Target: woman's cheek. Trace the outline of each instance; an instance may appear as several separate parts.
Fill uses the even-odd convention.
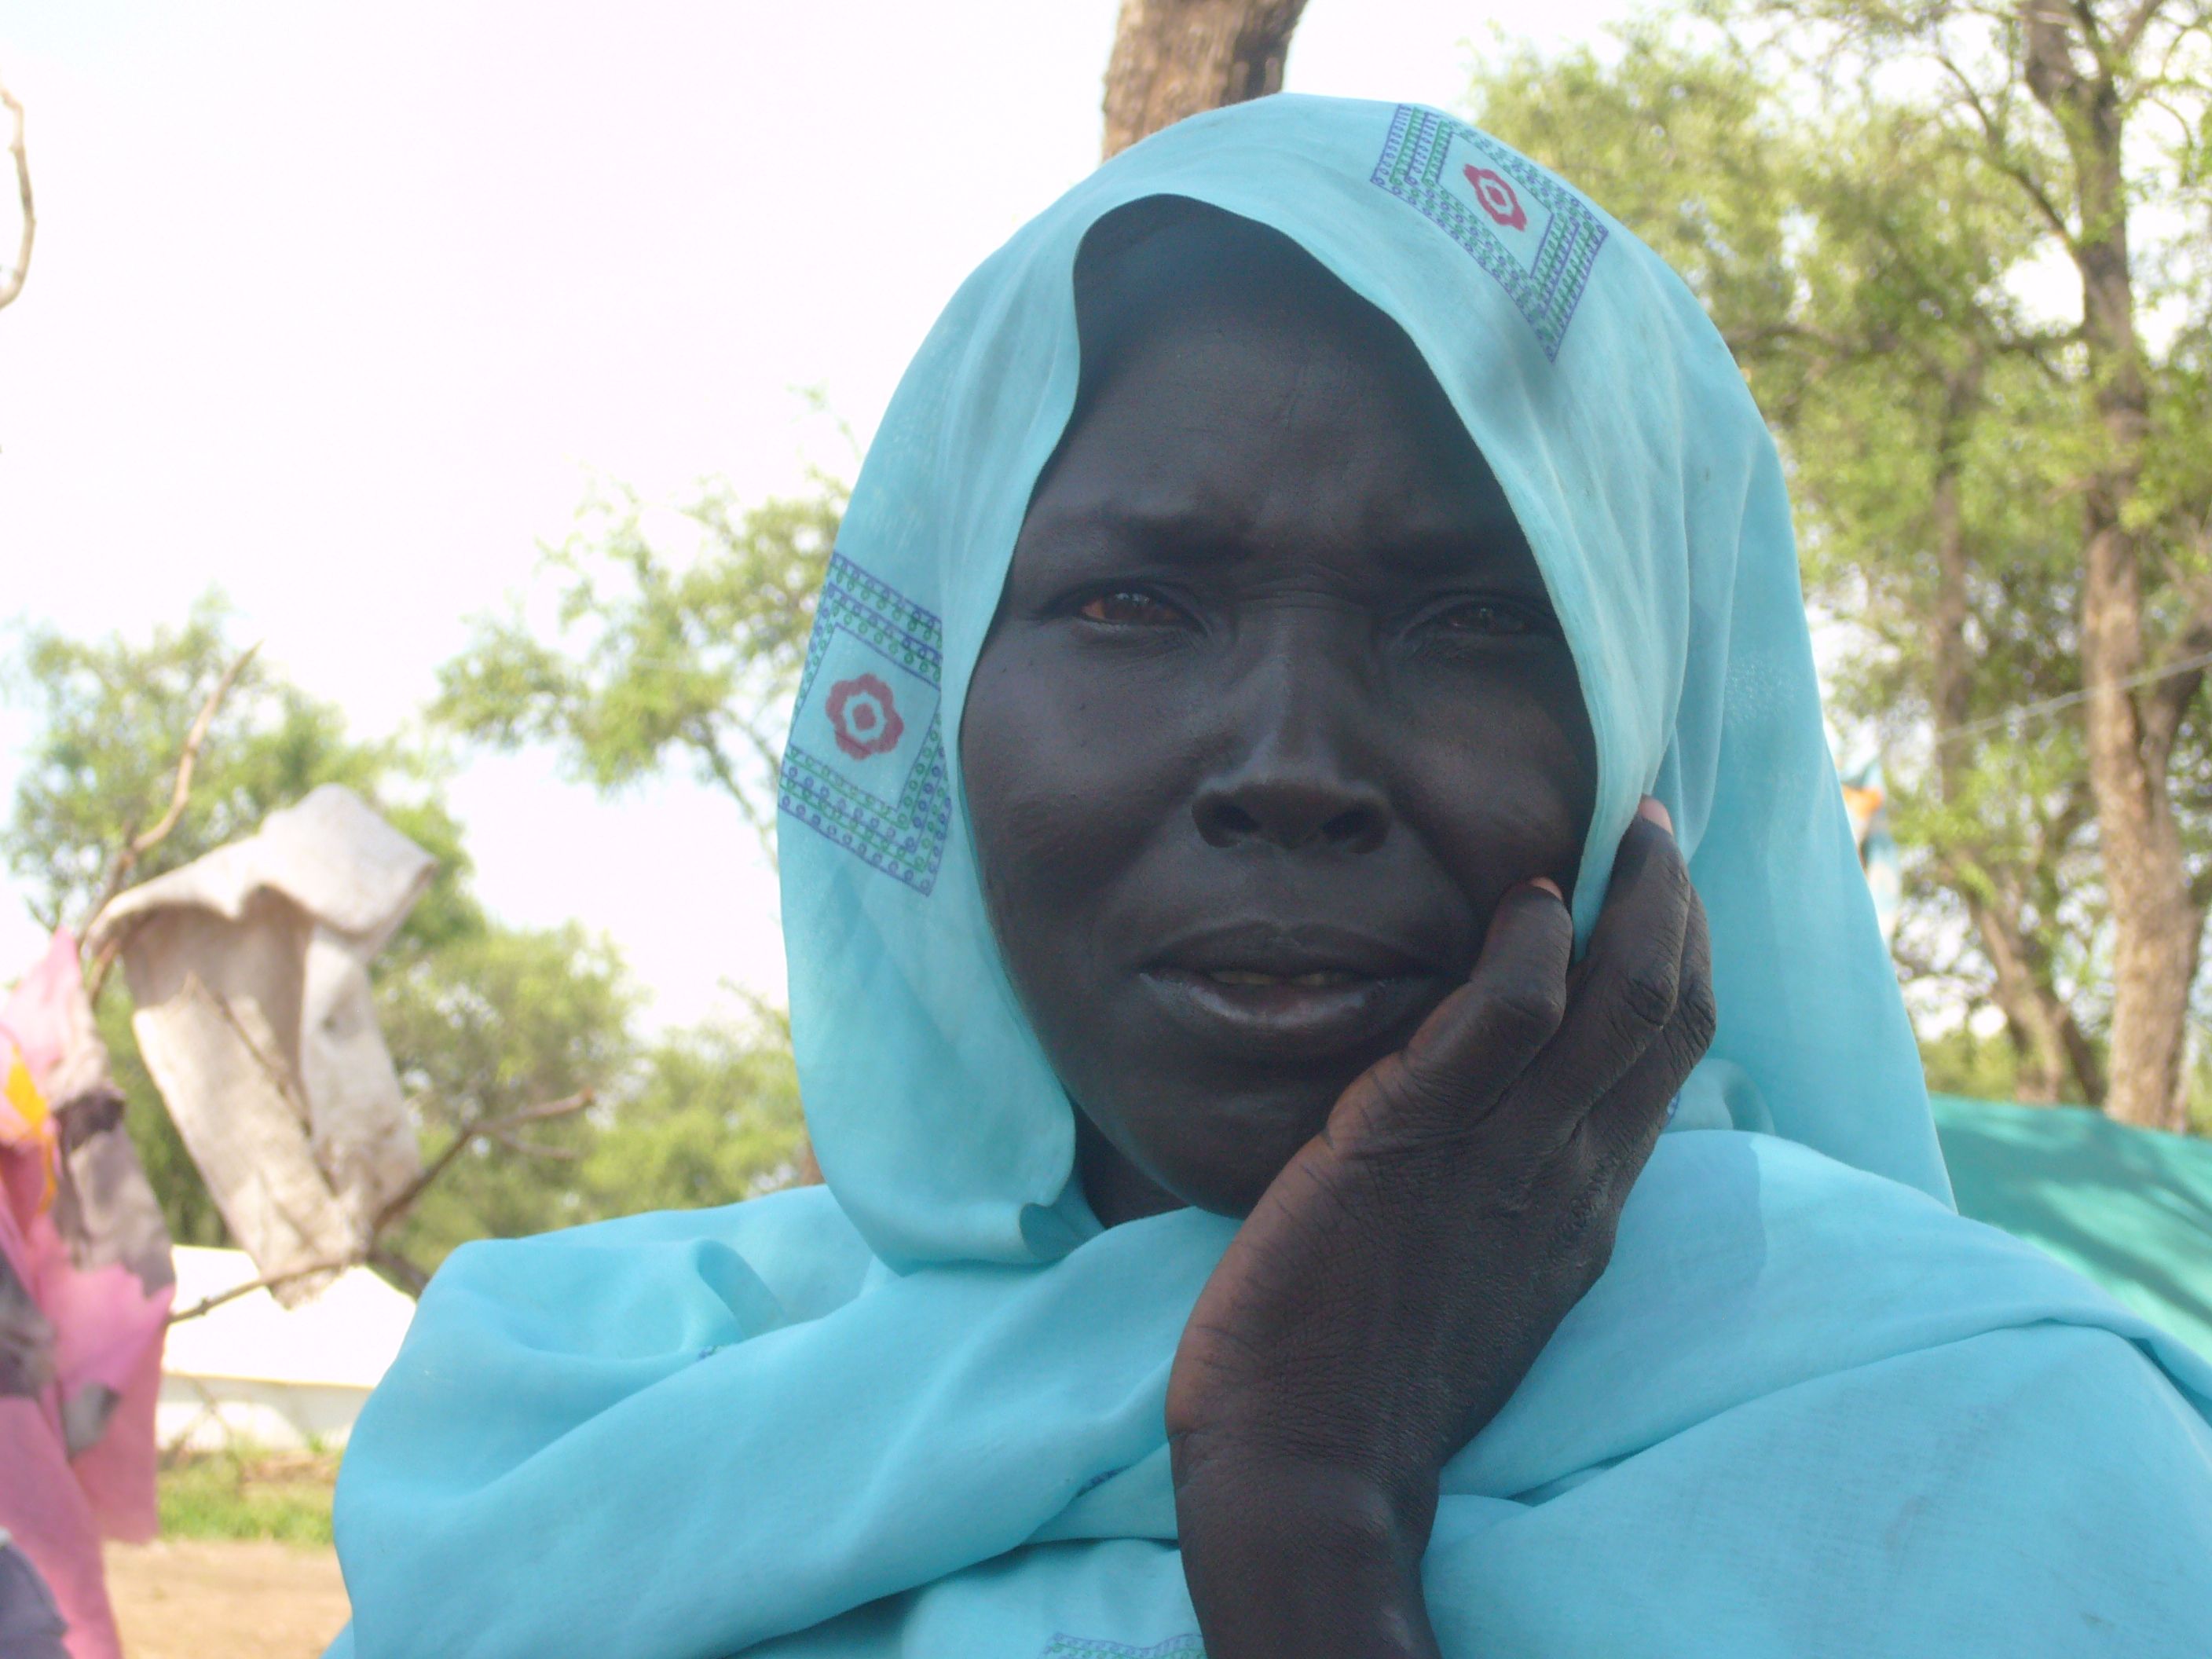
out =
[[[1585,768],[1550,726],[1520,726],[1493,720],[1480,729],[1462,730],[1446,741],[1423,745],[1405,763],[1400,801],[1402,815],[1433,850],[1456,888],[1486,916],[1506,888],[1537,874],[1571,880],[1578,867],[1595,793]]]

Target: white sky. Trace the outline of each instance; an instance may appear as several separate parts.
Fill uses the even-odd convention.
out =
[[[433,693],[434,667],[464,645],[468,619],[529,581],[540,540],[562,535],[594,472],[666,499],[712,472],[757,493],[792,482],[804,457],[840,458],[793,389],[816,386],[865,437],[936,312],[974,264],[1096,161],[1099,91],[1117,0],[814,0],[308,3],[304,0],[0,0],[0,75],[26,105],[40,232],[24,296],[0,314],[0,617],[141,636],[219,584],[271,663],[372,734],[398,726]],[[617,940],[669,1021],[706,1013],[725,978],[780,998],[783,971],[773,880],[733,806],[678,781],[605,804],[537,755],[472,760],[454,788],[487,902],[512,922],[580,919]],[[1624,0],[1311,0],[1287,68],[1291,89],[1451,104],[1491,27],[1553,41],[1595,36]],[[0,981],[40,943],[17,894],[0,875]],[[27,729],[21,714],[0,709],[0,802],[10,797]],[[15,246],[11,187],[0,192],[0,258]]]

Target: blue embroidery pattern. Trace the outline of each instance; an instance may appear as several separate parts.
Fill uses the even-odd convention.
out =
[[[784,761],[779,803],[781,811],[927,896],[933,886],[950,828],[951,796],[938,717],[942,672],[940,620],[843,556],[833,553],[819,604]]]
[[[1194,1634],[1170,1638],[1153,1646],[1140,1648],[1094,1639],[1058,1634],[1038,1659],[1206,1659],[1200,1636]]]
[[[1465,249],[1504,289],[1528,322],[1548,360],[1555,360],[1607,231],[1590,208],[1558,179],[1478,131],[1425,108],[1401,106],[1370,181],[1417,209]],[[1447,167],[1462,156],[1469,159],[1462,170],[1474,205],[1454,189]],[[1540,228],[1530,233],[1523,198],[1534,202],[1546,218]],[[1515,238],[1534,246],[1517,257],[1499,228],[1528,234]]]

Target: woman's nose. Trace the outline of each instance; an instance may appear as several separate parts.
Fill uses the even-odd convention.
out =
[[[1367,705],[1375,694],[1360,655],[1365,629],[1347,629],[1336,607],[1285,605],[1250,619],[1243,640],[1251,653],[1208,706],[1218,732],[1231,736],[1212,775],[1202,781],[1190,805],[1196,827],[1207,844],[1224,848],[1250,843],[1350,853],[1371,852],[1385,841],[1392,812],[1386,794],[1372,782],[1376,731]]]
[[[1388,816],[1378,793],[1317,772],[1254,771],[1207,786],[1194,799],[1192,811],[1200,833],[1209,844],[1223,848],[1255,841],[1292,850],[1316,845],[1330,849],[1364,854],[1380,846],[1387,835]]]

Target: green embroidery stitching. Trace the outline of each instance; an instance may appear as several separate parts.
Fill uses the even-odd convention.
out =
[[[1398,109],[1371,181],[1422,212],[1468,252],[1506,290],[1531,326],[1547,359],[1555,360],[1607,231],[1586,203],[1550,174],[1478,131],[1430,110],[1404,105]],[[1552,215],[1534,259],[1528,268],[1514,257],[1497,234],[1443,185],[1444,172],[1455,139],[1462,142]]]
[[[950,829],[951,794],[933,696],[942,679],[942,638],[939,620],[843,556],[834,554],[821,595],[784,763],[779,801],[781,811],[926,896],[932,890]],[[886,764],[867,775],[887,786],[902,776],[896,799],[888,799],[858,783],[828,749],[811,748],[811,717],[821,711],[812,695],[825,660],[842,639],[851,641],[921,684],[908,689],[927,701],[927,718],[924,730],[878,756]],[[902,762],[896,757],[911,741],[911,759]]]

